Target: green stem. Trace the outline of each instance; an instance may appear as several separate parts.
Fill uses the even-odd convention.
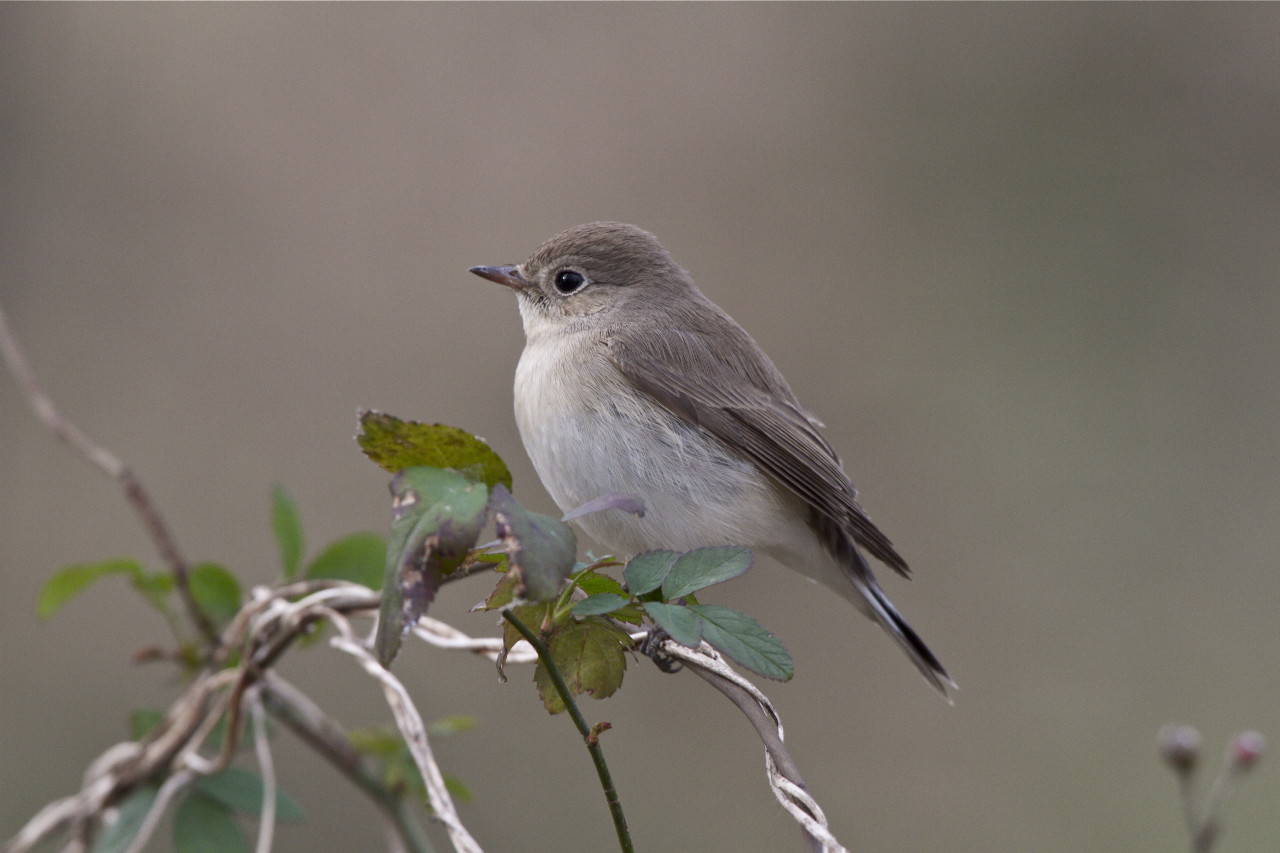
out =
[[[560,672],[554,663],[546,643],[527,627],[509,610],[505,610],[502,615],[534,648],[547,671],[573,722],[581,734],[595,765],[617,833],[620,849],[625,853],[634,853],[634,849],[620,801],[599,741],[597,732],[585,722]]]

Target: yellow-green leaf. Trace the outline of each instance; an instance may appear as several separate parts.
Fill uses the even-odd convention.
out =
[[[141,565],[136,559],[120,558],[93,563],[85,563],[68,566],[56,572],[44,585],[40,593],[37,606],[37,613],[41,619],[47,619],[69,600],[91,584],[104,577],[113,574],[126,574],[136,581],[144,573]]]
[[[511,476],[503,460],[481,439],[461,429],[441,424],[427,424],[402,420],[381,412],[366,410],[359,414],[360,431],[356,440],[366,456],[389,472],[394,473],[415,466],[452,469],[492,486],[500,483],[510,489]]]

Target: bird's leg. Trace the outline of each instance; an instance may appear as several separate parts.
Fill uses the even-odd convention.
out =
[[[683,668],[683,664],[672,657],[661,652],[661,648],[664,641],[670,638],[669,634],[660,627],[655,626],[649,630],[647,635],[639,644],[639,651],[651,659],[660,670],[666,673],[674,673],[679,671]]]

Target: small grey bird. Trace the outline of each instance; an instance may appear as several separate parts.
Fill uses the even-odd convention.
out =
[[[647,507],[643,517],[616,512],[590,514],[576,521],[588,534],[623,558],[654,547],[687,550],[706,545],[746,545],[831,588],[849,600],[893,637],[928,681],[946,696],[953,683],[941,664],[883,594],[860,548],[906,577],[907,564],[863,510],[834,450],[819,432],[820,421],[803,408],[769,357],[731,317],[709,300],[650,233],[630,225],[600,221],[572,228],[545,241],[523,265],[474,267],[469,271],[516,291],[527,342],[515,374],[515,415],[524,445],[547,491],[564,512],[612,491],[638,495]]]

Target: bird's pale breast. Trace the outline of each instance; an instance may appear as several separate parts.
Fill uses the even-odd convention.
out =
[[[613,510],[582,517],[578,523],[604,546],[623,556],[658,547],[686,550],[704,545],[739,544],[769,547],[787,537],[784,528],[794,513],[779,487],[713,437],[685,423],[633,387],[613,366],[600,339],[584,334],[531,335],[515,374],[515,413],[522,440],[542,482],[563,512],[605,494],[618,491],[639,496],[648,508],[643,519]],[[759,524],[759,519],[778,519],[777,530]]]

